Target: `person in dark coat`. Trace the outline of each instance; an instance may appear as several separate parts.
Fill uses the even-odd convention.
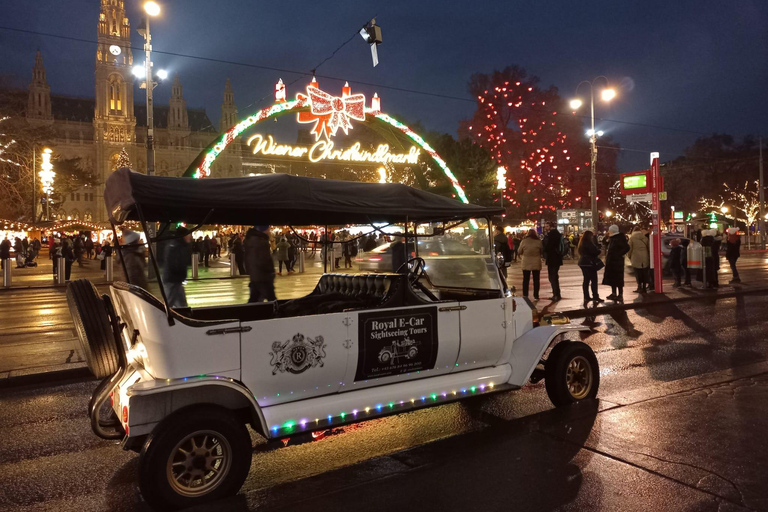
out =
[[[5,269],[5,261],[10,258],[10,254],[11,244],[9,240],[6,237],[0,244],[0,268]]]
[[[78,266],[82,267],[83,265],[82,261],[82,257],[85,251],[84,244],[81,236],[77,236],[74,240],[73,250],[75,258],[78,263]]]
[[[545,255],[545,260],[548,270],[548,278],[552,287],[553,292],[553,296],[550,300],[554,302],[561,300],[561,292],[559,282],[559,269],[563,264],[563,258],[561,252],[561,242],[562,236],[554,223],[549,222],[545,225],[546,233],[543,243]]]
[[[501,268],[502,274],[506,280],[508,274],[507,268],[512,260],[512,252],[509,246],[509,240],[504,234],[501,226],[495,226],[494,247],[494,255],[501,254],[504,262]]]
[[[138,286],[144,289],[148,289],[146,260],[145,259],[145,246],[141,243],[139,234],[133,231],[125,231],[123,236],[124,244],[120,249],[120,254],[123,260],[127,279],[130,284]]]
[[[728,228],[728,236],[726,240],[726,260],[728,261],[732,271],[733,277],[730,282],[730,284],[741,282],[737,268],[736,263],[740,255],[740,248],[741,242],[737,228]]]
[[[211,253],[211,241],[210,236],[206,235],[201,244],[202,261],[205,267],[209,267],[209,260]]]
[[[598,290],[598,276],[597,278],[598,267],[601,263],[599,257],[601,251],[595,243],[592,231],[585,231],[579,240],[577,250],[579,257],[578,263],[583,275],[583,281],[582,285],[585,305],[591,301],[598,303],[605,302],[599,297]],[[592,298],[589,293],[591,285]]]
[[[111,257],[112,253],[112,247],[108,240],[104,240],[104,241],[101,247],[101,254],[105,256],[101,259],[100,270],[106,270],[106,258]]]
[[[702,231],[701,245],[705,248],[710,248],[709,255],[705,257],[705,263],[706,267],[705,272],[706,288],[719,288],[718,278],[719,262],[720,258],[719,254],[720,242],[717,238],[717,230],[713,229]]]
[[[692,287],[691,276],[691,271],[688,267],[687,250],[691,240],[684,237],[681,241],[682,250],[681,257],[681,263],[683,271],[685,277],[684,286]]]
[[[250,280],[249,284],[250,294],[249,303],[268,301],[277,301],[274,287],[275,271],[271,253],[269,237],[269,226],[255,226],[247,231],[244,243],[244,252],[245,264]]]
[[[164,263],[162,277],[163,285],[166,295],[168,306],[172,308],[187,307],[187,303],[186,296],[183,284],[187,277],[187,270],[190,264],[192,255],[190,248],[190,243],[192,240],[192,236],[188,229],[184,227],[179,227],[175,233],[175,237],[166,243],[165,255],[163,259]]]
[[[235,257],[235,261],[240,275],[246,275],[246,270],[244,264],[244,254],[243,241],[239,233],[234,236],[232,241],[232,245],[231,252]]]
[[[63,242],[61,258],[62,257],[64,258],[65,268],[65,281],[69,281],[71,276],[71,271],[72,265],[76,258],[73,248],[73,243],[71,239],[68,239]]]
[[[623,302],[624,271],[624,257],[629,251],[629,246],[625,235],[621,233],[617,225],[611,225],[608,232],[609,236],[608,247],[606,252],[605,269],[602,284],[611,286],[612,292],[606,299],[619,302]]]
[[[94,243],[91,237],[89,236],[88,236],[85,241],[84,246],[86,253],[86,255],[88,259],[92,259],[93,258],[94,248]]]
[[[674,278],[673,288],[679,288],[681,285],[681,280],[685,270],[683,266],[684,254],[685,250],[680,244],[680,239],[674,237],[670,242],[671,249],[669,255],[670,269]]]

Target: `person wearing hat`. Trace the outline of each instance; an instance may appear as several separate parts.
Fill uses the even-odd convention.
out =
[[[609,227],[608,233],[609,239],[606,254],[604,275],[602,284],[611,286],[612,292],[606,299],[618,302],[623,302],[624,270],[624,256],[629,250],[629,246],[625,236],[620,230],[618,226],[614,224]]]
[[[255,226],[247,231],[244,243],[245,266],[250,278],[249,286],[250,294],[249,303],[276,300],[274,285],[275,271],[271,253],[269,237],[269,226]]]
[[[168,306],[174,308],[187,307],[187,302],[183,283],[187,277],[187,270],[191,260],[191,253],[189,243],[192,239],[192,235],[188,229],[184,227],[179,227],[175,233],[175,237],[167,243],[165,254],[162,278]]]
[[[736,267],[736,262],[740,256],[740,248],[741,242],[738,233],[738,228],[732,227],[728,229],[728,236],[726,240],[726,258],[731,268],[733,276],[729,284],[741,283],[738,271]]]
[[[127,230],[123,232],[123,246],[120,247],[120,254],[123,260],[124,268],[126,272],[126,278],[130,284],[138,286],[144,289],[148,289],[145,254],[145,248],[137,232]]]

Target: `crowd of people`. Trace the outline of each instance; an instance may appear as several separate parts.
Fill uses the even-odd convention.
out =
[[[523,237],[518,234],[506,234],[497,226],[494,241],[495,253],[504,259],[503,276],[507,277],[507,267],[520,259],[523,274],[522,291],[524,297],[528,297],[532,282],[534,300],[539,300],[540,274],[543,266],[547,266],[547,276],[553,291],[551,302],[562,300],[559,282],[559,270],[565,258],[578,258],[577,263],[583,275],[582,287],[584,304],[605,302],[599,293],[599,284],[611,287],[611,293],[604,298],[618,303],[624,301],[625,271],[626,261],[630,264],[637,286],[633,293],[644,294],[654,290],[654,275],[651,267],[650,230],[640,226],[633,227],[628,235],[623,233],[618,225],[611,225],[606,233],[596,234],[592,231],[586,231],[581,234],[571,234],[567,237],[561,234],[554,223],[546,223],[541,235],[534,229],[529,230]],[[688,268],[687,248],[691,241],[687,238],[671,238],[668,265],[674,279],[673,287],[692,286],[692,273],[702,280],[707,288],[718,288],[719,253],[723,242],[726,247],[725,256],[730,265],[733,276],[731,283],[739,283],[740,279],[736,264],[740,256],[740,237],[736,228],[730,228],[722,238],[716,229],[697,231],[693,237],[704,249],[705,275]],[[599,281],[598,272],[604,269],[603,276]]]

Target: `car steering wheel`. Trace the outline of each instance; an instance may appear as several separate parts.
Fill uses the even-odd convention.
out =
[[[423,258],[419,257],[414,257],[402,264],[398,269],[398,273],[408,267],[408,278],[409,285],[417,288],[425,294],[430,299],[435,301],[439,300],[431,291],[420,282],[421,277],[426,277],[427,280],[430,280],[426,274],[426,264]]]

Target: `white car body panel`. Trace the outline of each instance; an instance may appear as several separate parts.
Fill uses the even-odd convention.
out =
[[[238,332],[218,335],[208,335],[207,331],[211,329],[236,328],[240,326],[240,321],[218,324],[211,327],[193,327],[177,321],[171,327],[164,312],[132,293],[112,287],[111,291],[117,313],[128,325],[123,331],[125,336],[131,337],[134,329],[140,331],[137,340],[143,345],[142,356],[144,369],[156,379],[173,379],[206,374],[223,374],[240,369],[240,336]]]
[[[460,315],[461,346],[458,359],[454,371],[463,371],[478,368],[491,367],[498,362],[505,348],[507,326],[505,312],[506,305],[504,297],[482,300],[461,302],[462,309]]]
[[[505,383],[510,377],[512,371],[508,364],[495,367],[473,370],[452,374],[448,374],[417,380],[335,394],[300,402],[294,402],[263,408],[263,414],[269,426],[271,438],[299,431],[318,429],[336,424],[341,416],[349,421],[361,420],[367,417],[380,415],[381,411],[388,412],[403,412],[431,404],[443,403],[474,394],[484,392]]]
[[[511,353],[509,362],[512,367],[512,375],[508,383],[521,388],[527,382],[536,366],[554,338],[559,335],[569,332],[584,331],[589,331],[589,327],[565,324],[565,325],[541,326],[530,330],[515,340]]]
[[[348,362],[348,349],[344,346],[348,336],[349,316],[346,312],[300,317],[282,318],[243,322],[243,326],[253,327],[251,331],[242,333],[242,382],[254,395],[262,407],[338,392],[345,378]],[[305,361],[284,360],[282,365],[280,359],[302,356],[309,358]],[[295,351],[290,351],[295,341],[303,347]]]

